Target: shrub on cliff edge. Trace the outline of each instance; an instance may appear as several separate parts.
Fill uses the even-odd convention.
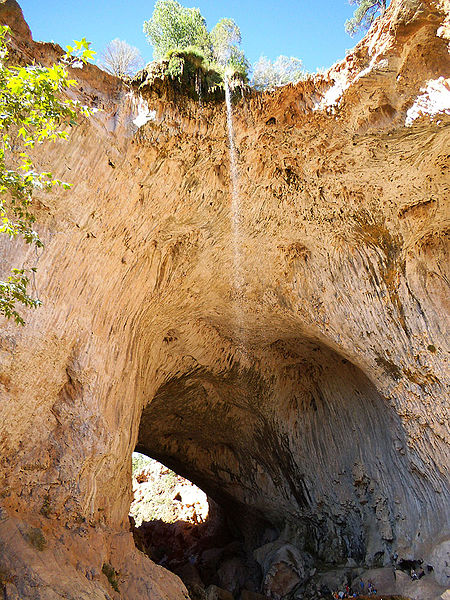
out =
[[[294,57],[289,57],[280,55],[274,62],[262,55],[253,68],[253,79],[252,83],[255,88],[259,90],[270,90],[291,83],[295,84],[301,80],[306,78],[307,74],[303,66],[301,59]]]
[[[352,18],[346,21],[345,26],[346,31],[352,36],[356,34],[361,29],[369,29],[369,28],[379,12],[383,15],[386,9],[387,4],[387,0],[349,0],[350,5],[356,5],[357,7]]]
[[[100,59],[99,66],[108,72],[120,78],[125,78],[134,76],[136,72],[144,67],[144,61],[137,47],[132,46],[123,40],[117,38],[109,42],[101,54]]]
[[[159,61],[169,59],[169,66],[167,74],[173,77],[178,77],[182,74],[186,61],[182,58],[188,56],[188,63],[194,55],[202,58],[202,64],[198,66],[206,72],[214,70],[223,78],[225,69],[231,70],[235,73],[240,75],[242,79],[247,80],[250,66],[243,52],[239,47],[241,40],[240,29],[232,19],[226,18],[220,20],[212,30],[208,32],[205,20],[198,8],[187,8],[183,6],[176,0],[157,0],[151,19],[144,22],[143,29],[154,49],[154,60]]]

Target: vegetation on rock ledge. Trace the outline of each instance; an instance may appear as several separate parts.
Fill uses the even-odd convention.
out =
[[[132,46],[125,41],[116,38],[108,43],[101,55],[99,66],[111,74],[121,78],[128,78],[134,76],[136,72],[144,67],[144,61],[137,47]]]
[[[248,79],[250,66],[243,52],[239,47],[241,40],[240,29],[232,19],[226,18],[220,20],[212,30],[208,32],[205,19],[197,8],[186,8],[175,0],[157,0],[152,17],[144,23],[144,32],[147,36],[154,49],[154,57],[162,66],[164,75],[180,80],[186,72],[194,68],[196,73],[200,71],[215,84],[222,84],[226,68],[245,83]]]
[[[166,94],[170,97],[179,94],[200,101],[222,102],[224,98],[224,81],[222,75],[204,62],[196,49],[190,48],[184,50],[174,50],[169,53],[169,57],[161,61],[154,61],[136,75],[133,81],[141,87],[151,86],[152,90],[158,94]],[[229,79],[233,91],[247,87],[238,74],[233,74]]]
[[[120,592],[117,579],[117,574],[118,574],[111,564],[109,563],[104,563],[102,567],[102,572],[107,578],[111,586],[116,592]]]

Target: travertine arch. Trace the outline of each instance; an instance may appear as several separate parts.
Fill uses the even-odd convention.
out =
[[[252,355],[248,350],[243,358],[244,366],[235,355],[224,368],[197,364],[192,371],[170,377],[143,409],[138,436],[137,450],[156,458],[199,485],[217,502],[223,506],[231,519],[245,526],[249,515],[257,521],[270,523],[281,531],[287,526],[298,530],[301,543],[321,561],[339,564],[349,558],[368,564],[388,562],[404,533],[412,527],[425,528],[428,522],[422,508],[426,499],[416,490],[408,467],[406,434],[395,411],[363,373],[346,359],[317,342],[292,337],[276,340]],[[171,353],[179,345],[186,347],[173,331]]]
[[[242,221],[239,240],[233,238],[230,211],[229,157],[224,104],[198,103],[176,94],[167,81],[132,89],[91,65],[80,71],[80,98],[101,110],[72,130],[70,143],[47,146],[37,157],[37,167],[75,185],[69,193],[42,194],[36,203],[37,224],[47,248],[37,257],[29,248],[1,239],[1,264],[38,266],[37,284],[44,307],[27,316],[27,328],[2,323],[0,374],[0,540],[8,550],[0,554],[0,567],[7,569],[21,598],[32,598],[37,585],[52,597],[104,599],[109,583],[100,569],[108,561],[121,573],[122,598],[183,598],[182,584],[135,552],[127,518],[130,501],[130,457],[138,441],[155,458],[164,454],[221,501],[233,498],[272,521],[318,519],[318,525],[299,534],[316,556],[353,557],[370,562],[382,551],[384,561],[392,548],[402,556],[433,561],[433,551],[448,535],[448,328],[445,319],[448,272],[448,115],[405,127],[406,112],[429,80],[449,73],[443,2],[395,1],[364,41],[328,74],[263,95],[251,94],[235,105],[234,118],[239,164]],[[34,44],[14,1],[7,0],[0,12],[16,32],[10,55],[15,59],[53,62],[60,52],[54,45]],[[328,110],[313,110],[337,77],[350,83],[339,104]],[[203,423],[214,406],[221,407],[194,449],[183,436]],[[138,131],[133,125],[141,93],[156,118]],[[235,290],[233,246],[238,243],[242,258],[241,289]],[[148,417],[175,419],[179,401],[188,429],[168,420],[158,430]],[[42,552],[27,541],[32,529],[40,529],[49,545]],[[227,432],[215,457],[212,444],[224,423]],[[193,423],[187,401],[197,406]],[[184,444],[177,450],[173,434],[179,435]],[[142,436],[155,432],[155,440],[142,440]],[[318,425],[319,413],[329,434]],[[364,439],[363,426],[374,432]]]

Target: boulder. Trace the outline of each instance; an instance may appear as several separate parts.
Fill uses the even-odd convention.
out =
[[[178,575],[185,585],[189,593],[190,600],[206,600],[206,589],[194,564],[186,563],[173,571]]]
[[[445,589],[436,582],[431,574],[423,576],[418,580],[413,580],[409,574],[403,571],[397,570],[395,572],[396,594],[410,598],[412,600],[440,600],[443,593],[445,593]]]
[[[241,591],[241,593],[240,600],[268,600],[266,596],[262,594],[245,589]]]
[[[366,570],[352,581],[352,586],[356,591],[361,589],[361,582],[364,586],[364,591],[368,591],[369,585],[370,583],[379,594],[394,594],[397,592],[396,581],[394,574],[394,570],[390,567],[383,568]]]
[[[239,556],[235,556],[224,561],[220,566],[217,572],[218,579],[221,586],[234,594],[232,595],[237,595],[246,582],[248,574],[244,561]]]
[[[313,562],[311,556],[307,553],[301,551],[291,544],[281,541],[277,541],[265,545],[255,550],[254,554],[255,558],[262,568],[263,572],[263,585],[264,593],[273,598],[281,598],[292,592],[295,588],[308,580],[314,572],[312,566]]]
[[[215,585],[210,585],[206,591],[206,596],[207,600],[234,600],[232,593],[219,587]]]
[[[348,569],[336,569],[323,572],[317,573],[317,579],[320,585],[327,588],[331,591],[334,591],[344,589],[348,582]]]

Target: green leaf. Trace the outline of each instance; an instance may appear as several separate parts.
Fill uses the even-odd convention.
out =
[[[57,63],[48,67],[37,64],[22,66],[12,66],[6,63],[7,49],[5,41],[10,32],[8,27],[0,25],[0,196],[0,233],[12,238],[20,237],[26,243],[41,249],[43,244],[33,226],[35,219],[32,209],[33,195],[36,189],[50,189],[57,185],[69,190],[70,184],[54,179],[51,172],[37,172],[26,149],[51,140],[68,139],[68,132],[64,129],[68,125],[75,126],[78,114],[90,114],[90,109],[80,106],[79,102],[63,96],[63,91],[78,84],[74,79],[70,79],[66,67],[73,58],[71,54],[75,51],[89,58],[93,55],[85,38],[67,47],[68,53]],[[25,322],[23,317],[18,311],[20,305],[30,308],[37,308],[42,302],[28,293],[29,273],[24,269],[14,268],[6,281],[0,281],[0,314],[22,326]],[[5,165],[17,165],[9,170]],[[32,267],[31,272],[34,276],[36,269]],[[14,137],[9,134],[14,131]]]
[[[96,52],[88,49],[83,52],[82,57],[83,58],[87,60],[92,59]]]

